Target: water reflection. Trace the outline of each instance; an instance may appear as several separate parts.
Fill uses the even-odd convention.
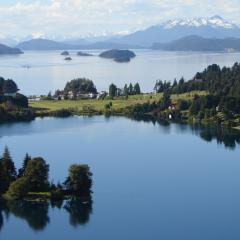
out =
[[[48,133],[48,134],[53,133],[61,132],[72,133],[76,133],[77,131],[81,131],[90,127],[98,125],[110,123],[111,121],[126,120],[130,119],[134,121],[146,123],[151,123],[155,126],[159,126],[160,131],[165,134],[169,134],[173,132],[182,133],[191,133],[199,137],[205,141],[210,142],[216,140],[218,144],[223,144],[227,148],[231,149],[235,149],[240,142],[240,131],[224,127],[213,125],[208,125],[194,124],[196,125],[184,124],[179,122],[173,123],[168,122],[170,121],[159,120],[150,116],[142,117],[134,117],[130,118],[120,117],[104,116],[106,117],[98,116],[91,116],[79,117],[75,116],[67,119],[49,118],[44,118],[42,119],[38,118],[34,121],[27,123],[0,124],[0,139],[6,137],[24,136],[29,135]]]
[[[86,224],[90,220],[90,216],[92,212],[92,199],[86,202],[81,202],[83,201],[73,199],[65,201],[45,202],[38,202],[20,201],[22,200],[14,201],[6,201],[2,199],[0,201],[0,231],[4,225],[4,220],[10,218],[8,217],[12,215],[27,222],[30,228],[35,231],[43,231],[50,222],[49,211],[51,206],[53,209],[56,208],[60,210],[66,210],[69,214],[69,222],[73,227],[77,227],[78,225],[82,225]]]
[[[162,127],[164,127],[160,130],[165,133],[170,133],[171,131],[171,125],[173,124],[180,133],[183,133],[190,130],[194,135],[198,136],[205,141],[210,142],[216,140],[218,144],[223,144],[226,148],[234,150],[240,142],[240,131],[234,129],[223,127],[217,125],[213,125],[193,124],[193,125],[181,123],[177,122],[178,123],[171,123],[167,121],[162,120],[158,120],[150,116],[146,116],[148,117],[138,117],[130,118],[135,121],[146,122],[150,122],[154,125],[158,125]]]
[[[223,128],[219,126],[209,126],[197,125],[193,125],[192,128],[193,133],[199,136],[204,140],[208,142],[213,142],[211,141],[216,140],[218,144],[224,144],[225,147],[231,149],[235,149],[238,144],[240,144],[240,132],[236,130],[232,129]]]
[[[86,202],[80,202],[76,200],[72,199],[72,200],[66,202],[64,208],[69,214],[69,221],[71,225],[75,227],[79,225],[83,225],[87,223],[89,221],[90,215],[92,212],[92,201]]]

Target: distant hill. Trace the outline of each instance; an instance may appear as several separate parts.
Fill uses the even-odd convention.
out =
[[[125,43],[118,43],[107,41],[101,41],[103,42],[98,42],[82,46],[81,45],[81,49],[112,49],[140,49],[144,47],[137,45],[133,45]]]
[[[11,55],[18,54],[23,54],[23,53],[20,49],[16,48],[12,48],[2,44],[0,44],[0,55],[11,54]]]
[[[219,16],[214,16],[209,18],[176,19],[163,23],[159,25],[153,26],[144,30],[133,33],[122,37],[109,40],[109,41],[124,44],[137,45],[145,47],[151,47],[153,43],[159,42],[160,43],[164,43],[176,40],[180,38],[192,35],[197,35],[206,38],[227,38],[229,37],[240,38],[240,27],[224,19]]]
[[[23,50],[59,50],[70,49],[74,49],[72,45],[70,45],[63,43],[58,42],[46,39],[33,39],[31,40],[19,43],[17,46],[19,48]]]
[[[116,48],[120,49],[133,48],[141,48],[138,46],[134,46],[127,44],[116,43],[108,42],[98,42],[85,45],[73,45],[65,43],[58,42],[46,39],[31,39],[33,40],[26,41],[21,43],[17,45],[17,47],[23,50],[67,50],[74,50],[80,49],[78,50],[91,49],[109,49]]]
[[[213,39],[205,38],[197,36],[188,36],[175,41],[173,41],[169,43],[157,43],[153,44],[152,49],[158,50],[173,51],[240,51],[240,38],[235,38],[217,39]]]

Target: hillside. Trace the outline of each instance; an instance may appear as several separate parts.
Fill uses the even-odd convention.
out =
[[[0,44],[0,55],[6,55],[4,54],[9,55],[7,54],[11,55],[18,54],[23,54],[23,53],[20,49],[16,48],[12,48],[2,44]]]
[[[58,50],[71,49],[74,47],[72,46],[67,44],[61,43],[54,41],[46,39],[31,39],[33,40],[26,41],[18,44],[17,46],[19,49],[26,50]]]
[[[235,38],[217,39],[213,39],[205,38],[197,36],[188,36],[178,40],[170,42],[171,43],[157,43],[153,44],[152,49],[158,50],[173,51],[240,51],[240,38]]]

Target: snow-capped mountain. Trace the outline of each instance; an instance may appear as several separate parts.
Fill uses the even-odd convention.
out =
[[[186,18],[171,20],[163,24],[164,26],[164,28],[169,29],[179,26],[197,27],[208,26],[215,28],[219,28],[232,29],[237,27],[237,25],[230,22],[226,20],[221,17],[216,15],[217,16],[215,16],[208,18]]]
[[[172,20],[162,23],[158,25],[147,28],[147,29],[130,34],[115,40],[116,42],[132,44],[133,45],[138,45],[146,47],[150,47],[154,43],[158,42],[160,43],[164,43],[176,40],[187,36],[194,35],[207,38],[222,38],[233,37],[240,38],[240,28],[235,24],[219,16],[214,16],[207,18],[184,18]]]

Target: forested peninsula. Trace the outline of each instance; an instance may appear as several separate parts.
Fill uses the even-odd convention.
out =
[[[122,115],[130,117],[144,117],[148,116],[157,119],[193,123],[197,122],[202,123],[212,123],[227,127],[240,128],[240,64],[236,63],[231,67],[221,67],[215,64],[208,66],[204,71],[196,73],[193,78],[187,81],[183,78],[169,82],[171,81],[158,80],[155,84],[153,93],[143,93],[139,83],[131,83],[118,86],[114,84],[110,84],[108,91],[103,91],[99,92],[93,81],[89,79],[81,78],[75,79],[67,83],[64,89],[60,90],[40,96],[32,96],[28,99],[21,94],[17,93],[18,89],[15,83],[11,80],[7,80],[1,79],[0,84],[1,96],[0,101],[0,117],[1,121],[31,120],[37,117],[51,116],[58,117],[67,117],[73,115],[99,115],[103,114],[112,115]],[[8,93],[8,84],[16,92],[13,95]]]

